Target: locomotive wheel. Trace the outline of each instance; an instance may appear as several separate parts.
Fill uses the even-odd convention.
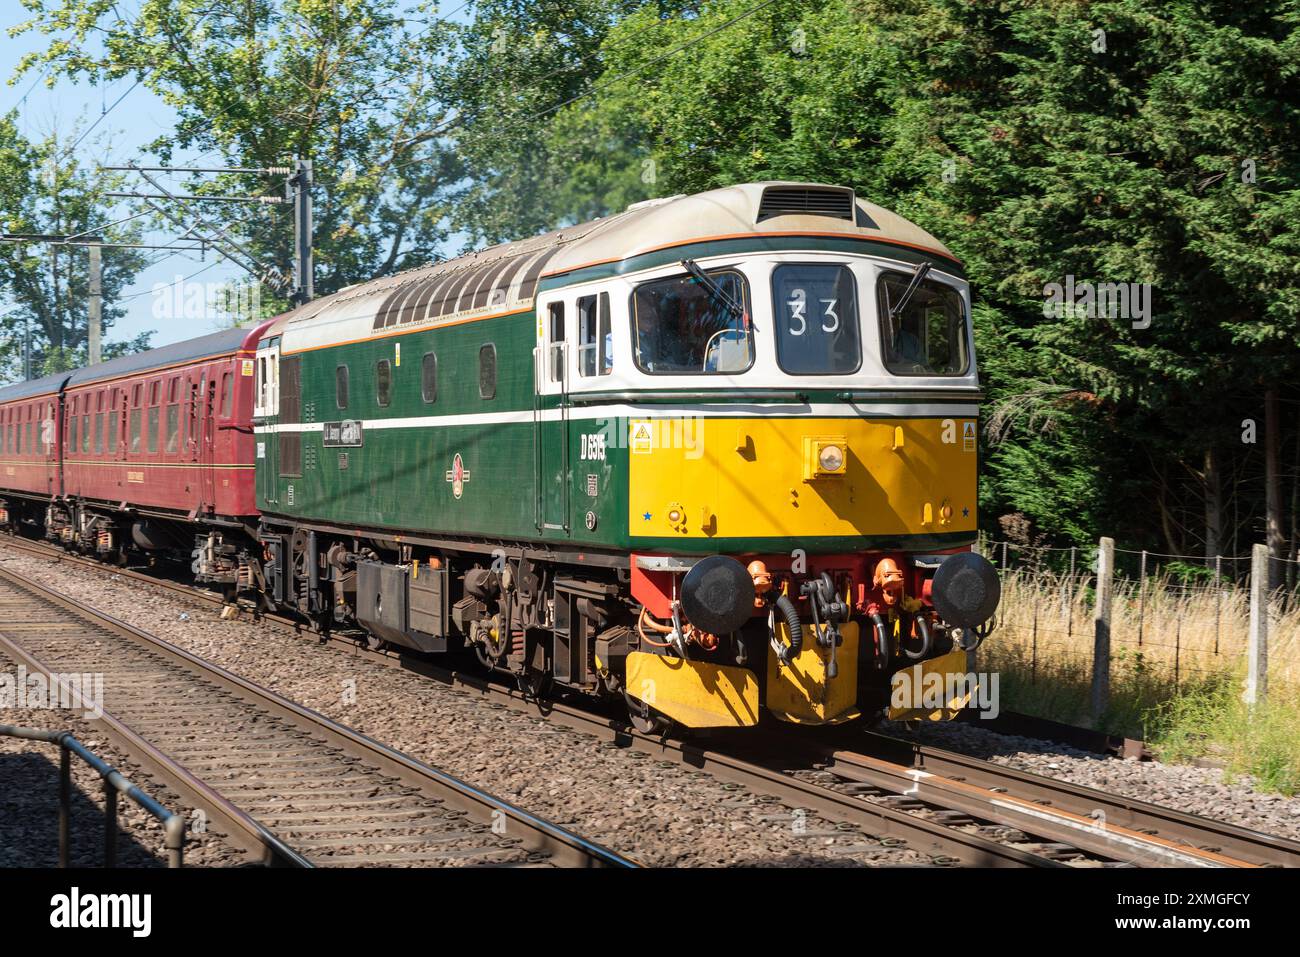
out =
[[[624,698],[627,705],[630,721],[635,730],[643,734],[659,736],[666,735],[672,725],[672,720],[657,712],[647,704],[624,692]]]

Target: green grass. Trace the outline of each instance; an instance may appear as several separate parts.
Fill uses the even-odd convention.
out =
[[[1230,673],[1207,675],[1175,685],[1172,675],[1138,654],[1116,655],[1112,660],[1110,705],[1095,727],[1108,733],[1143,739],[1161,761],[1180,764],[1206,758],[1222,765],[1229,780],[1249,775],[1258,790],[1293,795],[1300,791],[1300,703],[1286,686],[1273,687],[1269,701],[1250,710],[1241,702],[1242,674]],[[1091,664],[1078,658],[1040,659],[1036,673],[1029,658],[1014,647],[987,654],[979,667],[999,674],[1001,708],[1092,728],[1090,712]]]
[[[1216,687],[1177,696],[1149,714],[1147,742],[1163,761],[1182,763],[1205,757],[1223,765],[1229,779],[1250,775],[1259,790],[1279,792],[1289,796],[1300,792],[1300,707],[1288,689],[1275,688],[1267,701],[1249,709],[1240,699],[1240,681],[1226,680]]]

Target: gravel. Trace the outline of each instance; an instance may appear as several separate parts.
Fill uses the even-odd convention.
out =
[[[1125,796],[1300,841],[1300,798],[1253,790],[1250,777],[1241,777],[1229,782],[1221,769],[1119,758],[1082,751],[1063,744],[1019,736],[1005,735],[965,724],[924,724],[913,731],[892,723],[885,730],[900,737],[986,759],[1000,765]]]
[[[57,745],[0,735],[0,867],[54,867],[58,865],[58,809],[60,749]],[[0,710],[0,723],[44,730],[70,731],[79,741],[169,810],[185,813],[180,798],[164,784],[153,779],[104,739],[104,735],[85,721],[77,711],[9,708]],[[105,819],[103,785],[97,773],[74,754],[71,761],[73,793],[70,826],[70,865],[76,867],[102,867]],[[130,799],[118,795],[117,866],[128,867],[165,867],[167,862],[162,825]],[[214,829],[205,828],[192,816],[187,823],[185,867],[239,866],[245,863],[243,852],[228,845]],[[16,663],[0,654],[0,671],[17,677]]]
[[[846,866],[927,865],[932,858],[905,847],[886,846],[858,829],[848,829],[701,772],[633,750],[605,746],[593,735],[574,731],[349,652],[338,644],[321,644],[242,617],[223,622],[218,608],[103,571],[31,557],[0,544],[0,561],[6,569],[65,593],[470,783],[649,866]],[[0,771],[0,788],[8,783]]]
[[[906,848],[886,846],[858,830],[848,830],[712,776],[632,750],[604,745],[596,738],[371,660],[336,644],[321,644],[242,617],[223,622],[218,608],[111,574],[25,555],[0,544],[3,566],[79,599],[543,817],[650,866],[865,866],[929,864],[930,858]],[[1300,840],[1300,799],[1254,792],[1248,782],[1226,783],[1221,770],[1110,758],[1039,740],[1003,735],[965,724],[925,725],[913,732],[891,725],[888,731],[1019,769],[1161,804]],[[10,775],[0,762],[0,787],[7,791]],[[230,862],[227,856],[214,853],[214,864]],[[3,711],[0,720],[21,724]],[[0,755],[11,749],[0,738]]]

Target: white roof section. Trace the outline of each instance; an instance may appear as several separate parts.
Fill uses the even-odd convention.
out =
[[[693,242],[773,236],[841,236],[879,241],[924,251],[957,261],[951,252],[928,232],[882,207],[856,198],[849,188],[830,185],[775,181],[737,185],[696,194],[634,204],[622,213],[515,242],[490,247],[464,256],[348,288],[294,310],[275,329],[282,332],[282,351],[289,353],[422,328],[457,323],[530,308],[540,279]]]

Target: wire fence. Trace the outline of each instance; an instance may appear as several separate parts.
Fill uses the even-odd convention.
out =
[[[1236,678],[1244,672],[1250,631],[1250,556],[1191,556],[1115,548],[1110,621],[1110,668],[1134,680],[1170,684],[1174,688]],[[1000,569],[1004,592],[995,620],[998,629],[987,647],[991,662],[1013,663],[1034,683],[1045,680],[1059,681],[1066,670],[1078,677],[1091,670],[1094,655],[1097,547],[1048,547],[981,538],[978,549]],[[1269,680],[1300,687],[1300,667],[1293,663],[1300,648],[1300,596],[1296,592],[1297,561],[1273,558],[1269,572],[1273,586],[1268,604]]]

